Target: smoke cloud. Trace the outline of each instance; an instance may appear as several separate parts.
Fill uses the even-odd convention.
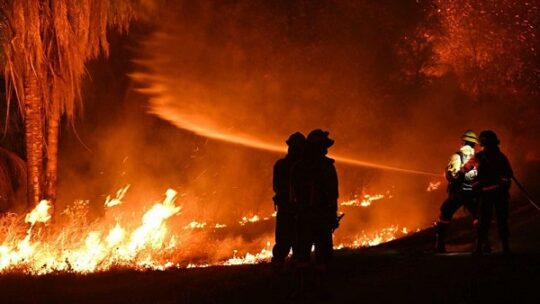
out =
[[[268,216],[273,212],[271,183],[272,165],[285,151],[284,141],[291,132],[325,128],[336,141],[333,154],[375,163],[442,174],[449,156],[459,148],[461,133],[467,129],[492,128],[500,135],[504,150],[517,165],[539,157],[537,142],[524,150],[516,146],[532,142],[529,134],[514,135],[528,127],[538,130],[538,123],[518,122],[507,113],[514,113],[535,121],[538,111],[527,111],[527,106],[496,101],[492,103],[472,103],[450,74],[424,86],[411,86],[400,78],[402,62],[398,50],[400,38],[414,30],[422,15],[415,1],[247,1],[206,3],[181,1],[164,11],[155,29],[135,28],[130,37],[115,37],[110,60],[93,62],[90,68],[91,81],[85,88],[86,114],[77,127],[78,136],[89,149],[83,147],[74,132],[68,131],[62,139],[61,189],[62,201],[85,198],[98,202],[124,184],[133,184],[126,198],[135,208],[159,197],[167,187],[178,189],[183,210],[179,221],[199,220],[234,225],[240,217],[258,214]],[[390,193],[393,198],[375,202],[368,208],[343,208],[347,215],[338,234],[348,235],[395,225],[417,228],[426,227],[435,219],[444,193],[444,183],[438,191],[426,193],[428,183],[441,178],[378,170],[337,162],[341,199],[348,200],[366,193]],[[231,240],[231,248],[249,241],[260,246],[261,240],[272,239],[270,224],[249,236],[243,228],[223,238]],[[239,138],[246,142],[239,144],[230,143]]]

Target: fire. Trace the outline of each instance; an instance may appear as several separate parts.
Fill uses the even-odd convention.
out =
[[[106,239],[107,244],[111,247],[115,246],[121,242],[124,239],[125,235],[125,229],[124,229],[117,223],[113,229],[111,229]]]
[[[242,217],[242,218],[239,222],[240,225],[243,226],[247,224],[248,223],[254,223],[259,221],[262,219],[257,215],[253,215],[252,217],[248,217],[246,216]]]
[[[108,195],[105,201],[105,206],[108,207],[112,207],[121,204],[124,197],[126,193],[130,186],[129,184],[124,187],[118,190],[115,197],[113,198],[112,198],[109,196]]]
[[[50,203],[46,200],[42,200],[31,212],[26,215],[25,220],[26,223],[30,223],[30,230],[35,224],[36,223],[44,223],[48,222],[51,218],[49,211],[51,207]]]
[[[341,243],[333,248],[337,249],[350,248],[355,249],[363,247],[370,247],[379,245],[383,243],[391,241],[404,236],[408,234],[408,227],[403,227],[400,229],[398,225],[393,225],[372,233],[367,233],[363,231],[358,235],[353,238],[352,241],[345,243]]]
[[[232,265],[253,264],[260,262],[267,261],[272,257],[272,252],[271,241],[267,241],[265,249],[264,247],[259,253],[253,254],[247,253],[242,257],[237,257],[237,251],[235,251],[232,258],[223,263],[223,265],[228,266]]]
[[[173,217],[180,215],[182,207],[176,204],[177,192],[171,189],[167,190],[163,200],[152,205],[141,216],[138,220],[128,220],[119,209],[129,188],[129,184],[117,191],[114,197],[107,196],[104,204],[106,211],[104,219],[90,223],[85,222],[89,202],[81,200],[76,202],[61,213],[67,218],[67,223],[50,225],[52,207],[48,201],[42,201],[23,218],[27,227],[22,227],[22,221],[14,215],[8,215],[0,218],[0,273],[11,272],[22,272],[34,275],[39,275],[55,272],[87,273],[105,271],[115,268],[146,269],[161,270],[173,267],[205,267],[217,265],[230,265],[251,264],[269,261],[272,255],[272,240],[257,239],[254,243],[264,244],[260,250],[244,251],[237,249],[231,249],[231,257],[202,261],[194,263],[182,257],[183,231],[198,230],[210,234],[217,229],[229,228],[228,224],[190,220],[185,225],[175,228],[170,222]],[[369,247],[393,240],[409,233],[409,229],[405,227],[392,226],[373,232],[362,232],[352,237],[339,237],[344,240],[335,249]],[[267,216],[255,214],[242,217],[236,224],[238,229],[248,224],[255,224],[268,221],[277,215],[275,211]],[[392,197],[388,194],[364,195],[362,200],[356,200],[352,203],[344,202],[340,205],[351,206],[364,206],[377,200]]]
[[[22,240],[17,239],[17,235],[7,235],[0,248],[0,272],[20,270],[33,274],[43,274],[55,271],[67,271],[83,273],[106,270],[112,267],[134,267],[138,269],[147,268],[160,269],[170,264],[168,261],[162,261],[163,251],[167,251],[174,242],[174,238],[169,235],[166,222],[169,218],[180,213],[181,207],[175,205],[176,191],[168,189],[162,202],[154,204],[142,217],[140,225],[131,231],[124,227],[118,221],[111,229],[91,229],[81,235],[75,231],[75,227],[69,227],[38,241],[32,240],[43,235],[35,231],[35,223],[47,223],[51,219],[49,202],[43,201],[38,205],[25,217],[25,222],[31,224]],[[117,206],[128,188],[124,188],[117,196],[115,203],[108,206]]]
[[[164,224],[165,220],[178,213],[182,208],[174,205],[177,192],[169,188],[166,193],[166,197],[163,203],[157,203],[148,211],[144,215],[142,219],[142,225],[133,232],[127,247],[131,254],[135,255],[141,247],[143,248],[148,245],[155,249],[161,248],[164,241],[167,230]]]
[[[207,223],[205,222],[201,222],[193,221],[191,222],[183,228],[186,229],[204,229],[207,225]],[[218,225],[217,223],[215,227],[218,228],[219,223]]]
[[[441,185],[441,181],[437,181],[435,182],[429,182],[429,184],[426,190],[428,191],[426,192],[431,192],[439,189],[440,185]]]
[[[352,200],[342,202],[340,205],[345,206],[354,206],[358,207],[358,206],[362,207],[366,207],[371,206],[372,202],[386,198],[392,198],[389,194],[388,190],[387,193],[388,197],[382,194],[374,194],[376,195],[364,194],[362,198],[362,199],[355,198]]]

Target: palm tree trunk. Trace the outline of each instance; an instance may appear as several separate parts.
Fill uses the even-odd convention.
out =
[[[28,194],[28,205],[33,206],[38,204],[42,197],[43,152],[43,107],[38,88],[38,79],[30,67],[28,67],[24,77],[24,103],[25,125],[25,141],[26,145],[28,180],[27,184]]]
[[[52,107],[47,124],[47,157],[46,166],[45,189],[45,197],[51,204],[54,208],[57,199],[58,163],[58,141],[59,135],[60,113],[58,102],[52,101],[54,104]]]

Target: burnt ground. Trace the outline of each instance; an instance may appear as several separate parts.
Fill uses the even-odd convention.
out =
[[[301,303],[513,303],[537,303],[540,296],[540,212],[523,203],[516,204],[511,217],[512,241],[514,255],[508,257],[499,254],[496,233],[492,236],[495,251],[492,255],[476,256],[469,254],[471,241],[473,237],[467,219],[459,219],[453,224],[450,250],[454,253],[443,255],[436,255],[429,252],[433,241],[433,230],[429,229],[379,247],[360,250],[347,250],[337,252],[329,284],[333,293],[333,300],[320,301],[318,291],[311,291]],[[246,266],[138,272],[132,271],[114,271],[106,273],[87,275],[57,274],[38,277],[30,277],[19,275],[5,275],[0,278],[1,303],[291,303],[290,296],[293,290],[293,277],[292,273],[274,274],[268,264]]]

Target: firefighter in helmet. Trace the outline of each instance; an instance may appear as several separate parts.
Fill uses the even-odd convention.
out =
[[[292,248],[293,243],[295,236],[295,213],[290,201],[290,186],[291,170],[294,164],[300,160],[304,153],[304,149],[306,138],[302,133],[297,132],[290,135],[286,142],[288,146],[288,151],[285,157],[276,162],[273,169],[273,189],[275,194],[273,198],[275,209],[277,212],[276,216],[275,237],[275,243],[273,250],[272,265],[277,269],[281,269],[287,256]]]
[[[297,225],[296,229],[297,235],[296,241],[293,247],[293,256],[297,266],[300,292],[304,287],[304,279],[310,263],[311,247],[315,246],[315,266],[316,282],[323,288],[328,266],[333,256],[333,232],[338,226],[337,214],[338,182],[337,174],[334,164],[334,160],[326,156],[329,148],[334,144],[334,140],[329,138],[329,132],[317,129],[308,134],[304,158],[293,167],[291,179],[291,189],[293,203],[297,209]]]
[[[480,133],[479,139],[482,149],[467,166],[476,167],[478,171],[478,178],[474,185],[475,190],[479,193],[480,202],[479,221],[479,232],[476,253],[483,254],[484,246],[488,239],[489,228],[492,220],[493,210],[495,210],[498,232],[502,245],[502,251],[506,254],[510,254],[508,221],[509,213],[509,191],[511,184],[513,173],[510,163],[507,158],[500,150],[499,146],[500,142],[496,134],[490,130],[485,130]]]
[[[474,158],[475,151],[474,148],[478,141],[476,134],[472,130],[468,130],[462,135],[463,145],[459,150],[451,156],[450,161],[446,170],[446,177],[448,181],[448,185],[447,189],[448,195],[447,199],[441,205],[439,218],[436,224],[436,244],[435,248],[436,252],[442,253],[446,252],[445,241],[448,228],[454,214],[460,207],[464,206],[472,216],[473,220],[473,225],[477,226],[478,220],[477,214],[478,204],[473,189],[473,184],[477,177],[477,171],[475,167],[470,167],[465,170],[464,165],[468,163],[470,159]]]

